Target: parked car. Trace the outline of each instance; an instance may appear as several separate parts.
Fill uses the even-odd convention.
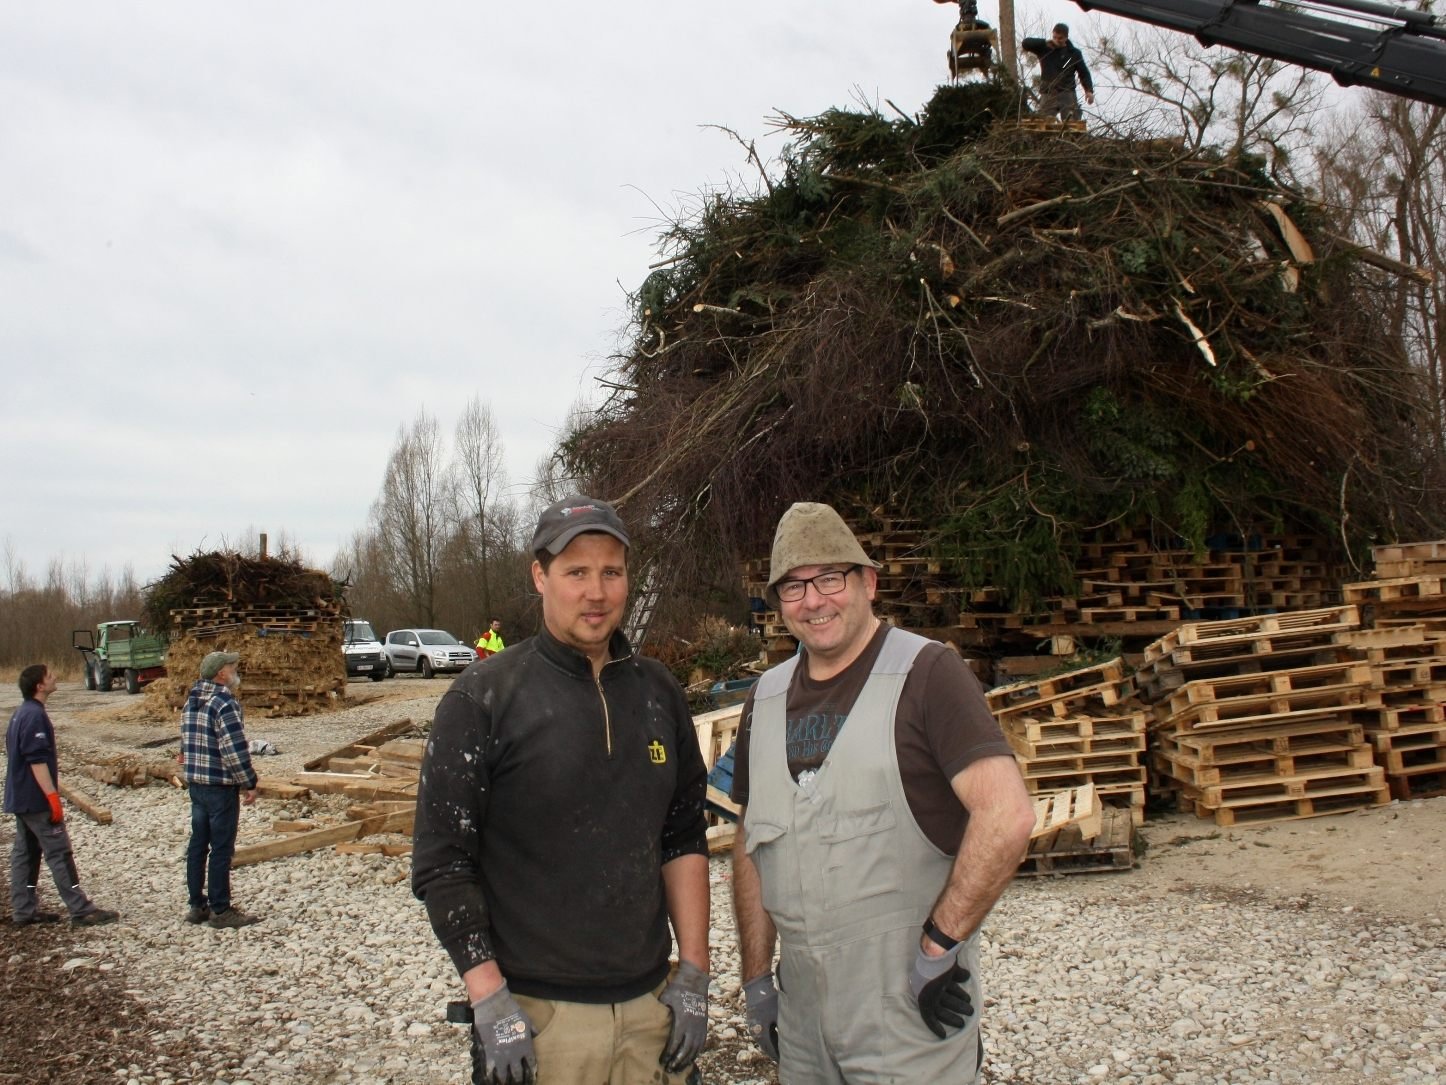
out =
[[[382,681],[392,672],[381,643],[369,622],[357,619],[346,619],[344,623],[342,648],[348,678],[357,677],[368,677],[373,681]]]
[[[383,648],[392,673],[418,672],[426,679],[439,672],[460,672],[477,659],[474,649],[447,631],[435,629],[402,629],[389,632]]]

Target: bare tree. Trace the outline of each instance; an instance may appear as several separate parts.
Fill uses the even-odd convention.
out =
[[[499,515],[506,511],[505,486],[506,481],[502,442],[491,409],[475,395],[465,407],[455,429],[455,460],[453,466],[453,492],[456,504],[455,517],[460,542],[470,564],[475,566],[482,621],[492,618],[490,555],[506,543],[506,535],[499,531]]]
[[[1126,37],[1105,36],[1092,52],[1098,65],[1110,71],[1131,94],[1111,99],[1112,127],[1168,131],[1183,138],[1185,149],[1193,153],[1210,144],[1223,147],[1234,161],[1248,154],[1261,155],[1274,175],[1287,180],[1292,176],[1291,162],[1309,143],[1312,119],[1323,106],[1326,83],[1316,72],[1286,62],[1218,47],[1204,47],[1191,38],[1157,29],[1134,29]]]
[[[1422,370],[1435,416],[1435,433],[1423,436],[1439,457],[1446,456],[1446,309],[1446,159],[1446,110],[1378,92],[1370,94],[1364,107],[1338,122],[1322,140],[1316,154],[1318,187],[1323,198],[1338,209],[1351,239],[1367,248],[1392,255],[1421,274],[1391,274],[1382,278],[1382,303],[1386,317]]]
[[[422,408],[409,429],[401,429],[386,468],[381,494],[373,505],[372,520],[389,578],[405,595],[414,619],[430,625],[436,621],[436,584],[448,532],[448,476],[436,419]]]

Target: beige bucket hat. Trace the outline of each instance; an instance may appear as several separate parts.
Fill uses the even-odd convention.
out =
[[[791,505],[781,518],[776,529],[770,563],[770,577],[765,590],[767,601],[776,608],[779,603],[774,586],[794,569],[804,566],[840,563],[861,565],[877,569],[881,567],[879,563],[869,558],[840,515],[828,504],[799,502]]]

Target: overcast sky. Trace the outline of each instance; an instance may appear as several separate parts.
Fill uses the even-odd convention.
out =
[[[293,536],[310,562],[323,566],[366,519],[399,427],[425,407],[449,435],[462,405],[480,392],[499,421],[513,487],[524,488],[573,403],[601,375],[626,323],[625,296],[645,278],[664,216],[748,169],[740,146],[708,125],[729,126],[775,157],[784,142],[765,123],[778,109],[802,116],[865,99],[918,111],[945,75],[943,53],[957,10],[923,0],[573,3],[383,2],[16,2],[0,4],[0,542],[37,577],[52,558],[117,572],[128,562],[143,582],[164,571],[170,556],[235,541],[248,528]],[[1080,42],[1095,21],[1063,0],[1019,6],[1021,34],[1065,18]],[[983,0],[980,15],[996,21],[995,0]]]

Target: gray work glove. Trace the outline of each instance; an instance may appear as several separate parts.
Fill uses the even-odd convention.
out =
[[[771,971],[746,982],[743,987],[746,1001],[746,1012],[748,1028],[753,1040],[774,1063],[779,1062],[778,1025],[779,1003],[773,976]]]
[[[531,1021],[512,996],[505,983],[495,993],[473,1003],[473,1026],[484,1055],[485,1081],[492,1085],[527,1085],[536,1079],[537,1061],[532,1038],[534,1030]]]
[[[672,1019],[669,1039],[659,1060],[664,1069],[673,1074],[680,1073],[693,1063],[702,1051],[706,1042],[708,1021],[707,1010],[707,994],[709,975],[688,961],[681,961],[674,975],[659,997],[659,1001],[671,1011]]]
[[[970,997],[963,985],[969,981],[970,972],[958,964],[955,952],[948,952],[938,957],[931,957],[921,948],[917,953],[909,977],[910,989],[918,1003],[921,1016],[927,1027],[939,1038],[945,1038],[949,1030],[962,1028],[974,1011]]]

